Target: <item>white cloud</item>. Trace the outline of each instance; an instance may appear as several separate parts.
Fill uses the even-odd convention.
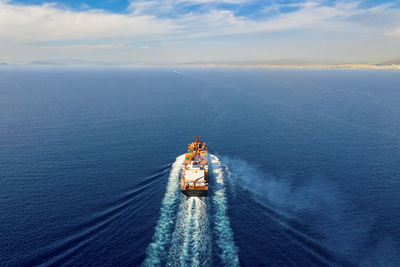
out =
[[[393,29],[389,30],[386,32],[385,33],[386,36],[391,37],[400,37],[400,28],[396,28],[398,29]]]
[[[173,7],[172,3],[170,1],[166,1],[161,4],[157,1],[147,1],[141,0],[139,1],[132,1],[128,7],[127,10],[132,12],[133,15],[152,14],[156,14],[165,13],[171,10]]]
[[[263,33],[301,29],[329,29],[333,26],[337,27],[358,27],[357,22],[351,21],[347,21],[347,18],[369,12],[369,9],[363,10],[358,9],[357,3],[339,3],[333,6],[324,6],[311,1],[302,4],[300,9],[296,11],[288,13],[282,13],[278,16],[271,17],[261,20],[251,20],[243,16],[237,16],[234,11],[213,9],[206,13],[197,14],[195,13],[188,13],[176,20],[180,25],[184,25],[185,33],[182,37],[187,38],[197,38],[211,36],[243,34]]]
[[[171,33],[179,29],[180,27],[167,19],[162,19],[151,16],[138,16],[106,13],[98,10],[77,12],[77,11],[59,9],[54,5],[45,4],[40,6],[28,5],[30,6],[14,5],[7,3],[0,3],[0,37],[13,41],[34,42],[69,40],[125,37],[133,37],[141,35],[162,35]]]
[[[332,5],[326,5],[324,1],[308,0],[300,3],[274,4],[270,10],[279,12],[271,16],[255,19],[245,16],[239,16],[236,11],[243,5],[253,2],[253,0],[194,0],[132,1],[126,14],[114,14],[99,10],[91,10],[79,11],[63,8],[54,4],[34,5],[15,5],[8,1],[0,0],[0,37],[2,50],[12,52],[0,54],[0,62],[11,55],[23,56],[36,50],[38,55],[44,51],[38,47],[45,48],[59,56],[63,50],[86,51],[90,47],[111,51],[113,48],[122,59],[122,52],[129,53],[130,49],[147,49],[139,43],[151,44],[153,54],[159,51],[158,57],[168,57],[162,53],[169,53],[168,58],[183,53],[181,47],[183,41],[186,45],[185,58],[190,54],[190,47],[197,47],[197,42],[206,41],[210,43],[209,50],[221,51],[237,58],[237,53],[222,48],[226,43],[213,38],[219,36],[236,36],[237,40],[234,45],[254,47],[259,53],[263,52],[262,46],[256,46],[246,37],[251,36],[252,40],[259,43],[276,41],[269,39],[268,33],[292,31],[282,39],[295,41],[302,38],[302,32],[311,32],[317,36],[306,44],[303,52],[299,50],[299,56],[310,48],[312,50],[337,50],[347,45],[346,51],[354,51],[361,40],[368,40],[364,47],[372,47],[378,56],[381,52],[378,48],[386,49],[388,54],[397,43],[393,41],[379,42],[382,38],[393,39],[400,35],[400,11],[388,4],[361,9],[359,2],[347,1],[339,1]],[[280,7],[297,7],[296,11],[285,13],[279,13]],[[222,9],[217,3],[229,3],[235,5],[234,9]],[[192,4],[205,5],[202,9],[184,9]],[[326,47],[316,47],[322,42]],[[197,54],[196,48],[192,48],[192,53]],[[331,40],[332,44],[327,44],[325,40]],[[281,47],[289,44],[281,42]],[[275,49],[280,49],[278,43]],[[207,53],[202,46],[203,53]],[[338,38],[332,40],[332,36]]]
[[[219,4],[226,4],[239,5],[248,4],[253,2],[256,0],[161,0],[152,0],[148,1],[144,0],[133,0],[128,7],[127,10],[132,12],[132,14],[139,15],[139,14],[166,15],[175,13],[183,8],[188,7],[195,5],[201,5],[210,7],[215,6]]]
[[[339,27],[345,25],[358,26],[358,21],[347,21],[347,18],[366,14],[377,17],[384,15],[388,7],[382,6],[361,10],[356,2],[340,2],[332,6],[326,6],[314,1],[309,1],[299,4],[300,10],[288,13],[282,13],[277,16],[254,21],[243,16],[237,16],[234,11],[212,8],[205,12],[190,12],[169,19],[159,17],[158,14],[172,8],[171,1],[166,0],[165,2],[151,1],[135,1],[128,7],[132,14],[112,14],[98,10],[80,11],[64,10],[48,4],[37,6],[32,5],[24,6],[7,3],[0,3],[0,37],[10,40],[27,42],[98,39],[105,38],[134,38],[140,36],[145,36],[162,40],[167,39],[214,36],[219,35],[246,34],[258,32],[269,32],[296,29],[317,28],[321,29],[335,25]],[[177,2],[205,3],[212,2],[209,0],[181,0]],[[248,2],[248,0],[220,0],[219,2],[241,3]],[[143,14],[153,10],[153,14]]]

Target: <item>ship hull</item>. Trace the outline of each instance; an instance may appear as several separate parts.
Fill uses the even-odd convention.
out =
[[[196,141],[188,145],[188,151],[185,155],[185,160],[182,166],[181,179],[181,191],[185,196],[190,197],[202,197],[207,196],[208,188],[208,155],[206,143],[199,141],[199,136],[197,135]]]
[[[202,197],[207,196],[208,190],[181,190],[183,194],[187,196],[188,197]]]

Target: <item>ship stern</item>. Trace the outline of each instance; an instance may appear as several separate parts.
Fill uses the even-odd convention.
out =
[[[189,190],[181,190],[184,195],[188,197],[203,197],[207,196],[208,190],[198,190],[193,189]]]

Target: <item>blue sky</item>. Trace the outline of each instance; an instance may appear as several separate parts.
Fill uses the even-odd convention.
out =
[[[318,63],[375,63],[400,57],[400,0],[362,0],[356,1],[342,0],[338,1],[328,0],[184,0],[146,0],[120,1],[116,0],[94,1],[74,1],[0,0],[0,62],[23,63],[34,61],[69,61],[106,62],[116,64],[124,64],[128,62],[151,63],[175,63],[192,61],[257,60],[301,60]]]
[[[129,7],[133,1],[125,0],[105,0],[97,1],[93,0],[83,1],[70,0],[66,1],[57,1],[35,0],[18,0],[9,2],[13,4],[32,5],[41,5],[45,3],[57,3],[66,7],[78,10],[87,10],[88,8],[99,9],[114,13],[127,13]],[[204,10],[202,3],[212,4],[217,7],[227,9],[237,10],[239,13],[246,14],[254,14],[265,7],[277,4],[285,5],[306,2],[301,0],[271,0],[259,1],[208,1],[199,1],[190,3],[185,7],[185,11],[199,11]],[[400,1],[386,0],[367,0],[365,1],[361,1],[361,7],[369,7],[387,3],[391,3],[398,6]],[[283,6],[280,10],[283,12],[290,12],[296,10],[297,8]],[[330,0],[324,2],[328,5],[334,5],[336,1]],[[240,5],[240,8],[235,8]]]

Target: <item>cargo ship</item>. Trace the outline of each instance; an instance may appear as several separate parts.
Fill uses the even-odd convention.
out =
[[[199,135],[197,135],[196,141],[188,145],[188,151],[185,156],[185,160],[182,167],[181,178],[181,190],[183,194],[189,197],[198,197],[207,196],[208,190],[208,154],[206,144],[207,143],[199,141]]]

